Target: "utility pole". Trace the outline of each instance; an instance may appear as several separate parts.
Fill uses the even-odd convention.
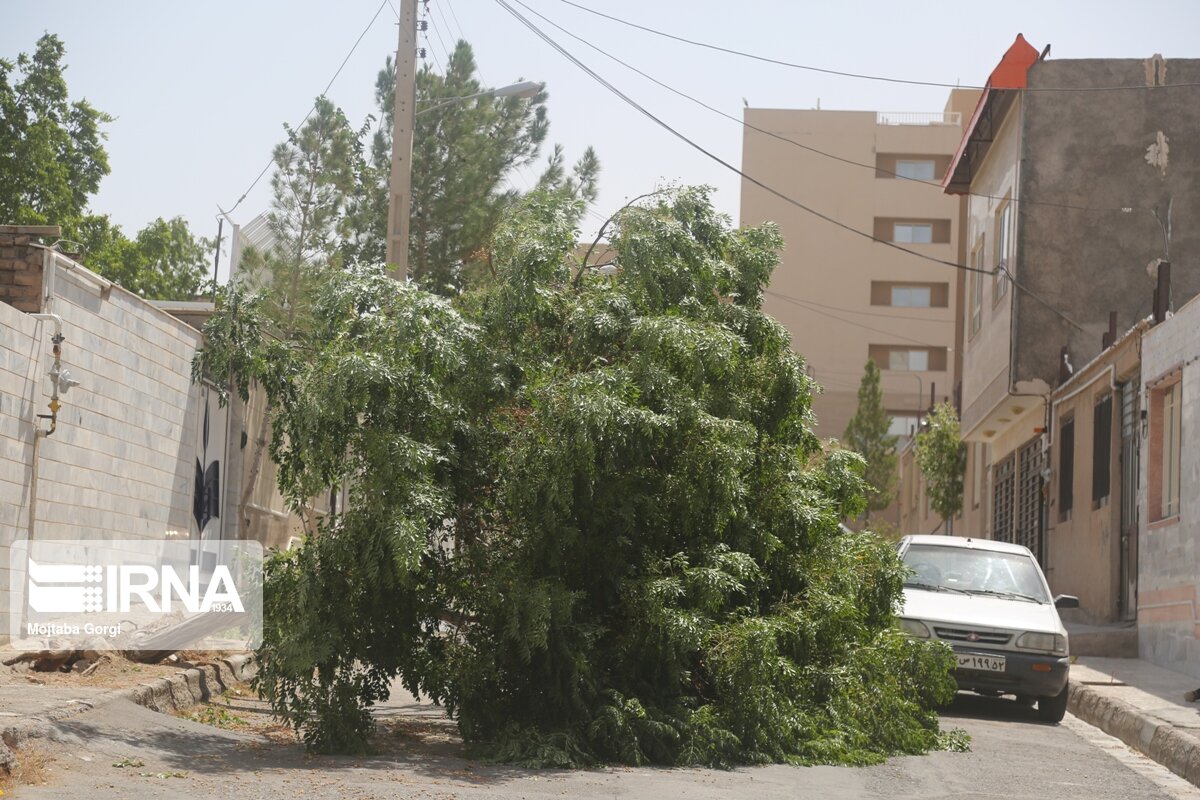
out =
[[[400,0],[399,39],[395,65],[394,117],[393,121],[391,170],[386,248],[386,262],[393,278],[402,281],[407,280],[411,203],[412,149],[414,122],[416,57],[417,53],[417,0]]]

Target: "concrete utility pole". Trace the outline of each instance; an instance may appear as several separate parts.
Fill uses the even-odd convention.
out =
[[[402,281],[407,279],[411,204],[412,151],[415,103],[415,83],[417,44],[417,0],[400,0],[399,39],[396,61],[390,190],[386,247],[386,260],[393,278]]]

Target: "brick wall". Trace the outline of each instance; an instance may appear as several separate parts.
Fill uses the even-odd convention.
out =
[[[41,237],[59,237],[62,229],[57,226],[34,226],[0,225],[0,301],[28,313],[41,311],[41,296],[43,261],[43,249],[31,246]]]

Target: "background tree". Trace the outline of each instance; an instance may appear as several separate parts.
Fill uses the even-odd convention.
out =
[[[284,493],[295,502],[339,482],[349,487],[351,501],[302,544],[269,564],[258,688],[316,750],[364,750],[370,745],[370,704],[385,696],[392,677],[444,704],[474,752],[508,761],[539,764],[804,762],[866,763],[943,744],[934,707],[953,696],[953,656],[943,644],[909,639],[893,625],[904,572],[892,547],[871,533],[843,533],[838,520],[863,508],[860,458],[846,451],[825,452],[811,430],[811,386],[782,326],[762,312],[762,299],[782,241],[773,226],[732,230],[702,190],[684,190],[620,212],[612,242],[623,266],[615,276],[570,275],[580,202],[541,194],[525,198],[495,237],[497,281],[450,302],[387,278],[378,264],[333,271],[316,292],[312,327],[287,341],[261,335],[256,301],[235,288],[206,330],[208,343],[197,365],[241,391],[258,379],[279,410],[272,448]]]
[[[899,438],[888,433],[891,421],[884,406],[878,367],[873,359],[868,359],[858,391],[858,406],[845,431],[846,444],[864,457],[866,464],[864,476],[867,486],[866,513],[885,510],[896,496],[897,464],[896,445]]]
[[[0,58],[0,219],[11,223],[68,225],[84,215],[89,197],[97,192],[101,180],[110,170],[100,127],[114,118],[92,107],[86,100],[70,101],[64,73],[65,46],[55,34],[46,33],[38,41],[33,55],[19,54],[15,63]]]
[[[183,218],[155,219],[131,240],[105,215],[88,214],[88,199],[98,191],[101,179],[110,172],[101,126],[113,119],[84,100],[70,101],[64,73],[65,46],[57,36],[47,33],[39,39],[33,55],[20,54],[14,62],[0,59],[0,223],[61,225],[64,239],[80,245],[83,264],[147,299],[191,299],[203,284],[212,244],[206,239],[194,237]]]
[[[959,420],[954,407],[948,403],[941,403],[927,416],[926,427],[916,435],[915,454],[917,464],[925,478],[931,508],[941,516],[949,531],[953,517],[961,511],[963,499],[963,483],[966,464],[966,448],[961,439]]]
[[[437,106],[439,102],[485,91],[478,77],[472,51],[466,41],[459,41],[442,76],[426,66],[417,75],[412,181],[409,271],[414,280],[438,294],[455,294],[473,277],[490,274],[490,242],[504,212],[521,194],[504,183],[514,170],[532,165],[537,159],[549,128],[544,90],[532,99],[484,97]],[[376,80],[379,122],[364,149],[369,155],[360,174],[360,187],[349,212],[349,235],[344,249],[348,259],[381,263],[385,253],[394,94],[394,72],[390,58]],[[562,149],[558,147],[537,188],[592,202],[595,198],[599,161],[589,147],[569,175],[564,170]]]

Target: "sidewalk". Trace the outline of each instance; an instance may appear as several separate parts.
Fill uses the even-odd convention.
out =
[[[1138,659],[1083,656],[1071,667],[1069,711],[1080,719],[1117,738],[1200,787],[1200,704],[1184,701],[1184,692],[1200,687],[1200,680],[1162,668]]]
[[[27,739],[43,737],[51,733],[54,723],[119,699],[125,699],[157,711],[179,710],[204,700],[238,681],[248,679],[255,672],[255,663],[249,655],[234,655],[195,666],[169,665],[135,665],[130,672],[108,675],[102,674],[91,681],[76,675],[53,673],[19,672],[0,665],[0,771],[11,768],[14,758],[11,749]],[[12,651],[0,651],[10,656]]]

